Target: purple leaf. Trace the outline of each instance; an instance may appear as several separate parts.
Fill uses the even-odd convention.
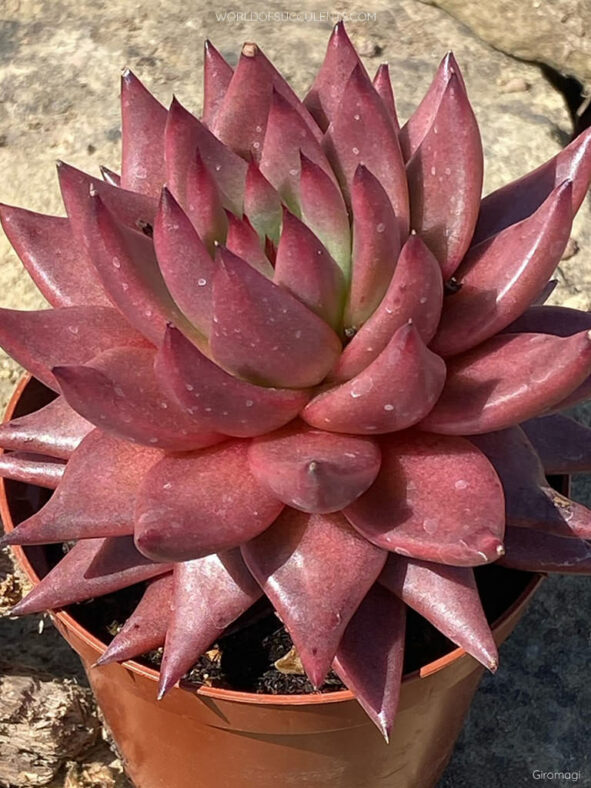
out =
[[[55,489],[63,477],[65,465],[63,460],[40,454],[16,451],[14,452],[1,452],[0,457],[0,477],[6,478],[51,489]],[[8,543],[1,540],[2,543]]]
[[[244,198],[244,212],[259,235],[260,240],[264,242],[266,237],[270,238],[274,243],[278,243],[282,217],[281,200],[277,192],[262,174],[259,169],[254,163],[250,162],[247,170]]]
[[[520,425],[533,445],[541,461],[545,474],[566,474],[591,472],[591,429],[576,421],[560,414],[554,414],[527,421]]]
[[[198,149],[194,157],[190,162],[186,177],[186,196],[184,206],[187,215],[210,254],[214,253],[216,243],[225,243],[228,224],[226,214],[222,204],[221,194],[215,181],[205,165]]]
[[[388,64],[386,63],[380,65],[373,79],[373,86],[376,91],[382,100],[388,116],[391,121],[395,131],[398,135],[400,128],[395,104],[395,100],[390,77]]]
[[[505,540],[506,553],[500,562],[503,566],[523,571],[532,572],[571,574],[591,574],[591,543],[579,539],[563,538],[529,529],[519,528],[508,528]]]
[[[214,122],[233,75],[233,70],[210,41],[206,39],[204,47],[204,76],[202,121],[211,128]]]
[[[228,211],[228,231],[226,243],[228,250],[249,263],[253,268],[269,278],[273,278],[274,269],[264,251],[257,233],[246,216],[240,219]]]
[[[536,306],[543,305],[553,293],[555,289],[558,284],[558,279],[552,279],[547,282],[542,290],[539,294],[533,302],[532,300],[532,306]]]
[[[566,307],[553,305],[551,306],[531,306],[512,323],[507,328],[504,333],[535,333],[550,334],[562,337],[567,337],[585,330],[591,330],[591,313]]]

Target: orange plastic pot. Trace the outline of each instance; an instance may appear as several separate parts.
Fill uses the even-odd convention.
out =
[[[161,701],[156,700],[158,672],[133,661],[97,668],[92,666],[106,646],[63,611],[51,614],[55,626],[80,657],[96,697],[121,754],[128,775],[137,788],[197,788],[216,785],[226,788],[281,788],[289,786],[356,788],[427,788],[434,786],[445,768],[484,669],[460,648],[404,677],[398,714],[390,743],[386,744],[348,690],[323,695],[269,696],[209,688],[194,690],[175,688]],[[498,645],[510,635],[542,580],[540,576],[532,576],[526,588],[492,627]],[[18,386],[6,412],[6,419],[33,410],[34,384],[26,377]],[[1,483],[0,508],[6,530],[12,530],[14,507],[9,484]],[[30,550],[14,549],[17,559],[33,583],[39,581]]]

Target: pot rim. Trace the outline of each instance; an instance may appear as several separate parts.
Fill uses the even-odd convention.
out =
[[[349,690],[344,690],[328,693],[281,695],[260,694],[203,686],[196,689],[186,687],[180,684],[179,688],[201,696],[219,700],[259,705],[279,705],[296,706],[343,702],[355,700],[353,692]],[[67,629],[72,631],[87,645],[97,652],[97,659],[108,646],[87,630],[70,614],[63,611],[48,611],[53,623],[57,622]],[[441,657],[404,676],[402,682],[407,683],[424,678],[440,671],[461,658],[473,659],[463,648],[457,647]],[[542,582],[544,575],[533,574],[527,585],[521,593],[499,618],[495,620],[491,626],[493,633],[524,604]],[[2,421],[10,420],[26,387],[34,377],[29,373],[25,373],[18,381],[4,413]],[[13,523],[4,478],[0,478],[0,515],[6,531],[12,531],[15,527]],[[40,581],[22,546],[11,546],[14,555],[30,581],[35,585]],[[147,667],[134,660],[129,660],[119,663],[132,672],[155,682],[159,680],[159,672],[152,668]],[[5,451],[0,448],[0,455]]]

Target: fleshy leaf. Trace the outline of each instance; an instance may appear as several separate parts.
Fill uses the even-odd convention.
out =
[[[207,249],[190,221],[166,187],[162,191],[159,209],[154,226],[154,243],[159,265],[167,287],[176,303],[186,316],[198,329],[205,336],[209,334],[211,321],[211,297],[212,281],[216,266]]]
[[[404,605],[382,585],[374,584],[368,592],[350,621],[340,642],[334,662],[334,670],[353,693],[360,704],[388,742],[398,705],[404,657],[406,610]]]
[[[251,471],[260,484],[268,488],[273,495],[286,504],[302,511],[323,513],[339,511],[352,502],[368,489],[377,476],[380,466],[380,450],[376,442],[368,438],[333,434],[308,428],[298,424],[256,439],[251,444],[248,454]]]
[[[498,666],[498,652],[482,606],[472,568],[449,566],[391,555],[388,560],[379,581],[406,604],[420,614],[455,644],[459,646],[494,673]]]
[[[254,539],[242,545],[242,553],[248,567],[271,601],[289,632],[308,676],[315,688],[321,685],[330,667],[345,629],[355,611],[383,568],[386,554],[363,539],[350,527],[340,513],[311,515],[287,508],[270,529]]]
[[[168,397],[157,381],[154,371],[155,349],[116,348],[96,356],[84,366],[70,366],[53,368],[64,397],[75,410],[102,430],[140,444],[170,451],[183,451],[202,448],[218,442],[224,438],[211,430],[205,430],[187,415],[184,408]]]
[[[39,289],[53,307],[81,305],[111,306],[110,302],[85,250],[74,242],[69,219],[45,215],[6,205],[0,205],[0,220],[8,239]]]
[[[314,397],[302,412],[302,418],[312,426],[332,432],[347,432],[355,434],[377,434],[402,430],[421,420],[434,406],[442,390],[445,379],[445,365],[442,359],[430,351],[424,344],[414,326],[409,323],[398,329],[386,347],[374,361],[354,378]]]
[[[0,477],[6,478],[55,490],[63,477],[65,465],[63,460],[40,454],[16,451],[14,452],[1,452],[0,457]]]
[[[111,593],[170,571],[170,564],[154,563],[140,554],[134,546],[132,537],[121,537],[86,539],[79,541],[41,581],[11,611],[11,615],[22,615],[58,609],[68,605]]]
[[[178,456],[168,456],[155,465],[145,478],[137,498],[135,536],[137,545],[141,552],[158,560],[186,561],[236,547],[257,535],[271,524],[281,512],[283,505],[258,484],[249,469],[247,458],[248,441],[228,441],[217,447]]]
[[[286,290],[276,285],[245,262],[228,251],[219,248],[219,267],[213,282],[213,321],[211,339],[211,351],[216,360],[229,371],[258,383],[274,386],[294,388],[305,388],[319,383],[333,365],[341,350],[341,344],[336,334],[328,325]]]
[[[391,281],[384,297],[374,313],[346,345],[335,369],[331,374],[331,380],[340,381],[348,380],[358,374],[377,358],[387,345],[396,331],[411,319],[424,343],[428,344],[435,333],[440,317],[443,298],[443,282],[439,263],[418,236],[412,234],[403,246]]]
[[[171,613],[171,607],[173,596],[173,573],[154,579],[149,583],[139,603],[115,636],[105,651],[97,661],[96,665],[101,666],[115,662],[122,662],[139,656],[160,647],[164,644]]]
[[[275,262],[274,282],[289,291],[309,308],[336,330],[340,325],[345,294],[345,281],[342,271],[323,245],[310,229],[289,211],[285,210],[283,216],[283,225]]]
[[[244,212],[259,235],[260,240],[264,241],[266,237],[270,238],[274,243],[278,243],[282,216],[281,200],[277,192],[262,174],[254,162],[250,162],[247,171],[244,196]]]
[[[591,472],[591,429],[576,421],[560,414],[554,414],[527,421],[520,425],[533,445],[541,461],[545,474],[566,474]]]
[[[472,243],[476,244],[507,227],[526,218],[536,211],[553,190],[566,180],[572,180],[572,217],[576,213],[587,193],[591,179],[591,129],[587,129],[554,157],[531,172],[489,194],[482,200],[478,222]]]
[[[471,441],[486,455],[498,474],[504,489],[507,527],[530,528],[564,537],[591,539],[591,511],[582,505],[570,500],[553,489],[547,482],[542,464],[532,445],[519,427],[471,437]]]
[[[500,331],[524,312],[556,268],[569,238],[571,226],[571,182],[566,181],[555,189],[538,210],[523,222],[510,226],[492,238],[470,249],[454,276],[461,287],[459,291],[445,298],[441,322],[431,348],[444,356],[455,355],[471,348]]]
[[[202,121],[210,128],[213,124],[233,75],[233,69],[208,39],[204,46],[204,77]]]
[[[250,223],[247,217],[239,218],[228,212],[228,231],[226,243],[228,250],[249,263],[255,269],[269,278],[273,278],[273,267],[264,252],[256,231]]]
[[[591,330],[591,312],[560,306],[532,306],[506,328],[506,333],[536,333],[551,334],[562,337],[570,336],[585,330]]]
[[[104,350],[119,346],[146,347],[148,342],[131,327],[115,309],[96,306],[82,306],[36,311],[25,311],[0,309],[0,344],[9,355],[41,381],[54,390],[60,390],[50,369],[58,365],[83,364]]]
[[[121,187],[121,176],[117,173],[103,165],[100,165],[99,169],[100,169],[103,180],[108,184],[112,186]]]
[[[344,510],[345,516],[362,535],[382,548],[410,557],[458,566],[473,566],[497,560],[503,553],[504,501],[501,483],[488,459],[465,438],[429,435],[411,431],[381,439],[382,463],[380,473],[371,488],[355,502]]]
[[[433,432],[447,434],[478,434],[502,429],[546,412],[552,405],[561,401],[581,384],[591,373],[591,337],[584,331],[569,337],[563,338],[540,334],[507,334],[489,339],[473,350],[449,360],[446,383],[441,396],[434,408],[421,424],[421,428]]]
[[[40,544],[98,537],[128,535],[133,533],[135,497],[143,478],[151,466],[162,457],[162,453],[154,449],[145,448],[102,434],[99,430],[95,430],[85,438],[67,463],[64,476],[58,488],[49,501],[35,514],[4,537],[4,544]]]
[[[417,231],[441,263],[444,279],[452,275],[461,261],[470,243],[478,215],[483,179],[483,152],[478,126],[466,93],[457,75],[452,73],[446,86],[432,124],[407,164],[407,173],[411,212],[411,227]]]
[[[82,417],[71,408],[63,397],[58,397],[47,405],[31,413],[0,424],[0,446],[6,449],[44,454],[58,458],[68,459],[86,435],[94,429],[93,425]]]
[[[164,134],[168,111],[162,106],[129,69],[124,69],[121,81],[122,152],[121,187],[131,191],[157,197],[165,180],[164,153]]]
[[[571,574],[591,574],[591,543],[580,539],[563,538],[529,529],[521,528],[508,528],[505,539],[506,553],[500,562],[504,566],[522,571],[533,572]]]
[[[172,687],[192,666],[208,647],[222,634],[224,630],[254,603],[262,595],[262,591],[246,567],[239,550],[230,551],[176,564],[174,572],[174,598],[171,618],[167,633],[163,659],[160,671],[159,698],[163,697]]]
[[[558,284],[558,279],[550,279],[536,298],[532,302],[532,306],[539,306],[544,304],[552,294]]]
[[[189,168],[187,172],[185,210],[200,238],[212,255],[216,244],[225,242],[228,224],[221,197],[217,184],[205,165],[198,149],[189,164]]]
[[[158,353],[155,370],[163,390],[168,391],[201,429],[243,438],[272,432],[295,418],[311,396],[306,391],[260,387],[234,377],[209,360],[176,329],[170,328]]]
[[[352,185],[351,194],[353,221],[353,238],[351,282],[344,320],[345,328],[358,328],[374,313],[387,290],[393,275],[401,247],[398,223],[389,198],[381,184],[365,166],[360,164],[356,169]]]
[[[382,100],[388,116],[397,134],[400,130],[395,103],[395,99],[390,78],[388,63],[384,63],[379,66],[373,80],[373,85],[376,91]]]

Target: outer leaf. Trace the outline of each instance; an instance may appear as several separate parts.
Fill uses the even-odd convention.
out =
[[[411,235],[403,247],[386,294],[373,314],[345,347],[330,378],[336,381],[347,380],[358,374],[379,356],[397,330],[411,320],[424,342],[428,344],[432,338],[439,322],[443,297],[443,283],[439,263],[418,236]]]
[[[239,218],[228,212],[228,233],[226,243],[228,249],[236,255],[246,261],[255,269],[269,278],[273,278],[273,268],[263,249],[256,231],[250,223],[247,217]]]
[[[410,557],[458,566],[473,566],[493,561],[503,554],[504,508],[503,490],[495,471],[484,455],[463,438],[452,438],[409,432],[382,439],[382,466],[376,482],[363,496],[344,510],[346,517],[363,536],[383,548]]]
[[[3,544],[39,544],[97,537],[128,535],[133,533],[135,497],[143,478],[151,466],[162,457],[162,453],[154,449],[139,447],[103,434],[99,430],[95,430],[84,439],[67,464],[64,476],[57,490],[48,502],[35,514],[4,537]]]
[[[0,220],[8,239],[39,289],[52,306],[58,307],[63,306],[85,305],[110,306],[110,302],[91,262],[84,249],[74,242],[69,220],[61,217],[49,216],[10,206],[0,205]]]
[[[397,134],[399,133],[400,128],[395,105],[395,100],[390,77],[388,64],[385,63],[380,65],[373,79],[373,85],[376,91],[382,100],[383,104]]]
[[[444,356],[453,355],[467,350],[500,331],[521,315],[539,292],[559,262],[570,235],[571,225],[571,182],[566,181],[555,189],[538,210],[527,219],[509,227],[492,238],[471,248],[454,276],[462,288],[445,299],[441,322],[431,348]]]
[[[287,508],[271,529],[242,546],[242,553],[248,567],[267,595],[287,627],[308,676],[315,688],[321,685],[330,667],[347,624],[383,567],[386,554],[359,537],[339,513],[309,515]]]
[[[70,364],[83,364],[104,350],[119,346],[146,347],[148,342],[131,327],[117,311],[107,307],[85,306],[25,312],[16,310],[0,309],[0,344],[8,354],[40,380],[52,389],[59,390],[51,369],[57,365]]]
[[[146,477],[137,498],[135,536],[137,545],[141,552],[158,560],[186,561],[233,548],[257,535],[271,524],[284,506],[256,482],[249,469],[247,459],[247,441],[229,441],[217,447],[180,456],[168,456],[153,467]]]
[[[204,47],[204,71],[203,106],[202,121],[211,128],[214,122],[233,75],[233,70],[210,41],[206,39]]]
[[[472,569],[425,562],[391,555],[378,581],[409,606],[414,609],[454,643],[462,648],[494,673],[498,666],[498,652],[482,606]]]
[[[101,165],[99,167],[103,180],[108,184],[112,186],[121,187],[121,176],[112,170],[105,166]]]
[[[553,306],[531,306],[519,317],[507,327],[506,333],[515,333],[524,332],[550,334],[563,337],[570,336],[585,330],[591,330],[591,313],[566,307],[551,305]]]
[[[422,237],[441,263],[444,279],[452,275],[461,261],[470,243],[477,220],[483,179],[483,152],[478,126],[464,88],[456,74],[452,73],[443,94],[432,124],[407,164],[407,172],[411,211],[411,225]]]
[[[173,593],[173,573],[156,578],[149,583],[138,605],[125,622],[101,656],[97,661],[96,666],[102,666],[116,662],[121,662],[134,658],[163,645],[170,618]]]
[[[54,367],[54,373],[59,382],[64,397],[73,408],[85,418],[105,431],[140,444],[171,451],[184,451],[209,446],[222,440],[223,436],[203,428],[195,423],[176,402],[169,398],[156,379],[154,372],[155,350],[118,348],[101,354],[93,359],[85,366]]]
[[[336,435],[296,425],[253,440],[248,453],[251,471],[259,483],[264,486],[277,498],[292,507],[307,512],[336,512],[348,505],[368,489],[378,474],[381,458],[379,446],[371,439],[342,435]]]
[[[442,395],[432,411],[421,423],[421,428],[433,432],[448,434],[478,434],[502,429],[541,414],[554,404],[559,402],[580,385],[591,372],[591,338],[586,331],[564,338],[540,334],[507,334],[488,340],[473,350],[449,361],[447,379]]]
[[[282,216],[281,200],[278,194],[253,162],[249,162],[246,180],[244,198],[244,212],[258,233],[262,242],[268,237],[275,243],[278,242]]]
[[[274,282],[289,291],[309,308],[336,330],[340,325],[345,294],[345,279],[340,268],[330,255],[324,246],[309,228],[286,209],[283,215],[283,225],[275,262]]]
[[[183,408],[200,429],[243,438],[272,432],[295,418],[311,396],[306,391],[260,387],[234,377],[209,360],[176,329],[169,328],[157,357],[155,371],[161,385]]]
[[[211,349],[216,360],[231,372],[259,383],[273,386],[303,388],[319,383],[334,363],[341,349],[340,341],[332,329],[286,290],[275,285],[245,262],[226,250],[220,249],[219,266],[213,281],[213,322],[211,338]]]
[[[225,629],[254,603],[262,595],[262,591],[248,570],[238,549],[176,564],[174,572],[174,596],[172,614],[166,637],[164,655],[160,671],[159,698],[163,697]]]
[[[402,430],[421,420],[432,409],[440,394],[445,380],[445,366],[444,361],[427,349],[413,325],[409,323],[398,329],[386,347],[376,359],[356,377],[314,397],[302,412],[302,418],[312,426],[332,432],[347,432],[355,434],[377,434]]]
[[[62,460],[38,454],[17,451],[8,453],[4,452],[0,456],[0,476],[6,478],[55,490],[63,476],[65,465]]]
[[[125,69],[122,74],[121,85],[122,143],[122,161],[121,184],[122,188],[157,198],[165,179],[164,156],[164,134],[168,111],[162,106],[129,69]]]
[[[140,554],[135,548],[131,537],[123,537],[88,539],[78,542],[44,578],[11,611],[11,615],[24,615],[49,610],[54,610],[99,596],[105,595],[170,571],[170,565],[152,562]]]
[[[562,574],[591,574],[591,546],[589,542],[577,539],[567,539],[524,528],[508,528],[506,535],[506,553],[500,563],[505,566],[523,571],[550,573],[558,572]]]
[[[559,414],[554,414],[524,422],[521,426],[539,456],[546,474],[568,474],[586,472],[591,472],[591,429],[576,421]]]
[[[86,435],[93,429],[93,425],[74,411],[62,397],[58,397],[47,405],[32,413],[0,424],[0,445],[6,449],[38,453],[58,458],[68,459]]]
[[[225,243],[228,225],[226,214],[222,206],[222,198],[216,182],[208,170],[198,150],[189,164],[189,168],[187,172],[185,209],[188,216],[204,244],[212,255],[217,243]]]
[[[353,693],[360,704],[388,742],[398,705],[403,666],[406,612],[405,606],[382,586],[374,583],[350,621],[338,647],[334,663],[334,670]]]

